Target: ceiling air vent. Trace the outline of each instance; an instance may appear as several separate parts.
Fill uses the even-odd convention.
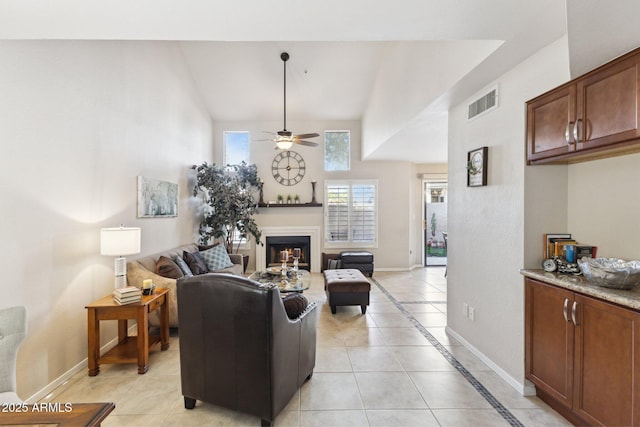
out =
[[[496,86],[487,93],[475,101],[468,105],[468,118],[469,120],[494,109],[498,107],[498,90]]]

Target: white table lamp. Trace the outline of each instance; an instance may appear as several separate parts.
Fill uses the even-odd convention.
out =
[[[117,289],[122,288],[127,286],[126,266],[126,260],[125,255],[136,254],[140,252],[141,229],[134,227],[125,227],[122,226],[114,228],[105,228],[101,229],[101,255],[116,256],[114,266],[115,275],[114,286]]]

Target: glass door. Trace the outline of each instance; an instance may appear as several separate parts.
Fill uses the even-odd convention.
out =
[[[424,242],[425,248],[424,253],[425,255],[424,266],[447,266],[447,189],[448,183],[445,181],[424,181],[423,187],[424,191],[423,200],[424,198]]]

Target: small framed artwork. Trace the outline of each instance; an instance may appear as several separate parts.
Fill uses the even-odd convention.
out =
[[[149,178],[138,175],[138,218],[174,217],[178,217],[177,205],[178,207],[178,184]]]
[[[467,163],[467,187],[487,186],[488,151],[488,147],[485,146],[468,152]]]

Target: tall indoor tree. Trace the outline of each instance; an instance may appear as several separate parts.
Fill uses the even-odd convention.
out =
[[[255,195],[259,188],[256,164],[246,164],[243,160],[240,164],[223,167],[215,164],[204,163],[195,167],[197,174],[197,180],[193,191],[194,197],[202,193],[206,205],[203,218],[199,228],[201,244],[208,244],[214,239],[222,238],[229,253],[233,252],[234,237],[239,237],[235,251],[237,251],[242,240],[249,240],[251,236],[260,244],[261,232],[253,217],[257,213],[258,205]]]

